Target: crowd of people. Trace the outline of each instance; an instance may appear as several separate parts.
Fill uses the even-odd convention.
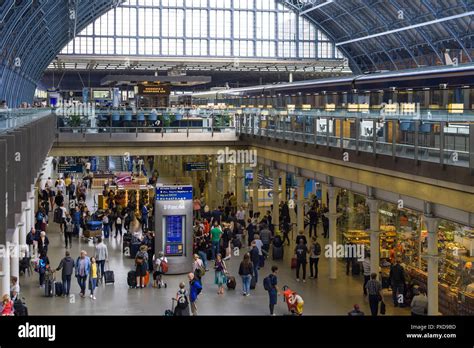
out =
[[[72,277],[76,278],[81,297],[86,297],[88,289],[90,299],[96,300],[96,289],[99,283],[104,281],[105,269],[109,258],[106,240],[122,237],[123,248],[139,244],[138,250],[131,250],[135,265],[133,287],[139,290],[148,286],[150,274],[153,278],[153,288],[166,287],[165,277],[169,261],[163,252],[155,253],[155,235],[153,231],[153,206],[138,202],[130,202],[125,206],[115,191],[110,189],[107,181],[102,191],[107,203],[107,209],[92,212],[87,205],[86,198],[91,195],[92,177],[90,161],[81,161],[85,171],[81,179],[62,174],[54,181],[49,177],[38,193],[38,208],[35,215],[35,223],[27,235],[28,255],[22,260],[25,270],[32,259],[39,278],[39,286],[44,289],[46,296],[52,295],[55,278],[61,279],[61,288],[54,289],[59,296],[67,297],[71,294]],[[318,269],[322,251],[320,239],[328,238],[329,224],[327,207],[314,197],[305,206],[305,230],[298,231],[293,249],[291,247],[290,234],[294,227],[289,208],[290,202],[280,202],[280,220],[276,222],[272,216],[273,206],[263,214],[251,210],[252,204],[238,206],[236,195],[231,192],[226,192],[221,203],[216,209],[210,210],[204,195],[194,197],[193,204],[194,221],[193,240],[193,261],[186,282],[180,282],[175,299],[176,304],[172,315],[198,315],[197,303],[204,285],[203,279],[213,269],[213,280],[218,296],[222,296],[226,289],[236,288],[236,279],[228,267],[229,259],[238,258],[238,277],[241,283],[241,294],[247,298],[260,282],[268,293],[270,314],[274,316],[278,295],[284,295],[291,313],[297,315],[303,314],[303,300],[300,294],[281,290],[278,284],[278,266],[264,267],[270,255],[275,260],[282,259],[285,245],[292,258],[296,281],[306,282],[309,264],[309,279],[318,279]],[[367,297],[372,315],[377,315],[384,306],[382,285],[375,274],[370,272],[370,254],[362,264],[364,277],[363,290]],[[70,255],[73,236],[81,236],[90,221],[101,221],[102,235],[95,240],[93,256],[83,250],[76,256]],[[50,242],[47,233],[50,215],[64,236],[65,248],[64,256],[56,267],[52,267],[48,254]],[[398,261],[393,265],[390,277],[394,306],[398,305],[397,297],[404,282],[402,269]],[[426,315],[426,290],[415,288],[412,303],[412,315]],[[12,279],[12,290],[8,298],[3,297],[2,314],[8,315],[11,301],[17,301],[19,292],[18,280]],[[132,163],[140,175],[145,160],[136,158]],[[147,160],[152,179],[157,179],[158,174],[153,168],[153,163]],[[364,315],[357,303],[349,315]],[[199,191],[204,193],[206,182],[199,182]],[[280,233],[274,233],[278,222]],[[270,274],[260,275],[266,268]],[[58,162],[55,158],[53,164],[55,170]],[[318,235],[320,223],[322,234]],[[55,277],[60,270],[61,276]]]

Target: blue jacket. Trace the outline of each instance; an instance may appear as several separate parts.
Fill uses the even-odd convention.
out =
[[[86,262],[85,266],[84,275],[87,276],[90,274],[91,265],[90,258],[87,256],[85,256],[85,262]],[[81,260],[79,256],[76,261],[75,268],[76,276],[79,276],[80,267],[79,264],[80,260]]]
[[[80,224],[81,220],[81,212],[79,211],[75,211],[72,215],[72,222],[75,224]]]
[[[202,286],[199,280],[195,279],[191,282],[190,283],[190,302],[194,302],[196,301],[198,296],[202,289]]]

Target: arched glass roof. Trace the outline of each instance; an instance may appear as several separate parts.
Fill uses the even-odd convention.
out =
[[[67,45],[61,53],[66,54],[153,56],[168,57],[216,57],[249,58],[312,59],[319,58],[330,59],[343,57],[332,41],[309,20],[299,16],[291,9],[275,0],[128,0],[117,8],[107,13],[79,33],[78,37]]]
[[[336,42],[336,46],[349,58],[352,69],[356,72],[379,70],[396,70],[426,66],[463,63],[472,62],[474,57],[474,1],[468,0],[277,0],[281,3],[293,8],[299,15],[303,16],[322,28],[327,35]]]

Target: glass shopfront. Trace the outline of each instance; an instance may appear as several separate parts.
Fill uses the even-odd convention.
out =
[[[423,255],[427,253],[428,243],[428,234],[422,213],[405,208],[399,209],[398,205],[382,202],[379,206],[380,236],[380,269],[383,286],[387,288],[391,285],[389,281],[390,267],[398,257],[406,271],[407,279],[405,294],[410,298],[413,286],[427,287],[427,260]],[[463,226],[447,220],[440,219],[438,230],[439,278],[439,311],[445,315],[474,315],[474,272],[471,267],[474,260],[474,228]],[[358,195],[342,189],[338,196],[338,212],[341,214],[338,221],[338,231],[337,242],[345,244],[364,244],[366,251],[370,251],[370,213],[364,196]]]

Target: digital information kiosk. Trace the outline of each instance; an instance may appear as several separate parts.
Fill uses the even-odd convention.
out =
[[[168,274],[182,274],[190,272],[193,259],[193,192],[193,186],[175,186],[163,185],[156,188],[155,212],[155,232],[156,230],[155,256],[161,251],[163,251],[168,260],[169,269]]]

